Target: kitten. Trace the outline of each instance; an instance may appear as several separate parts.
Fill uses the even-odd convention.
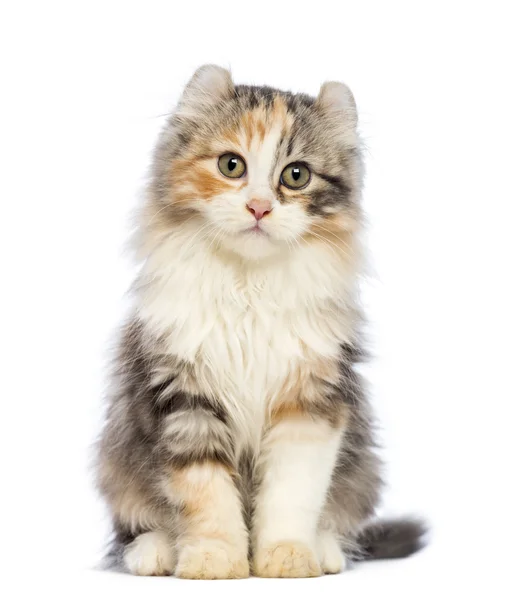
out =
[[[260,87],[234,85],[226,69],[205,65],[195,73],[157,142],[146,200],[140,217],[138,247],[143,265],[133,290],[133,315],[122,332],[107,420],[99,446],[98,485],[112,513],[118,555],[130,572],[141,575],[173,574],[182,578],[207,579],[259,577],[309,577],[343,570],[348,558],[403,557],[419,548],[424,526],[415,521],[371,523],[381,490],[380,464],[375,453],[370,409],[355,364],[360,359],[359,334],[358,277],[361,253],[358,242],[361,219],[362,158],[357,131],[357,112],[351,91],[342,83],[324,83],[317,98]]]

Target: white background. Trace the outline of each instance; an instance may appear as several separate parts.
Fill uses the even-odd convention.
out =
[[[491,598],[512,598],[513,529],[512,524],[513,319],[514,119],[512,19],[508,2],[263,2],[189,0],[180,2],[3,2],[0,17],[0,143],[1,345],[1,595],[5,598],[51,596],[55,598],[174,598],[198,594],[230,598],[301,594],[330,598],[459,597],[484,589]],[[93,570],[108,531],[103,509],[93,492],[87,468],[89,446],[98,431],[109,338],[124,312],[123,297],[133,274],[122,248],[128,232],[129,216],[141,189],[155,136],[193,70],[206,61],[231,67],[236,83],[260,83],[315,94],[323,80],[340,79],[351,85],[359,105],[368,169],[365,196],[374,277],[364,287],[374,360],[366,369],[380,422],[389,486],[384,499],[384,514],[420,513],[432,523],[432,543],[421,554],[404,561],[361,565],[350,573],[306,581],[185,582],[169,578],[141,579]]]

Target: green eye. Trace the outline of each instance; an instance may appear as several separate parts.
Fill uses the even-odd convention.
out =
[[[225,176],[231,178],[240,178],[245,174],[246,170],[246,165],[244,161],[241,157],[236,154],[232,153],[228,153],[221,156],[218,160],[218,167],[221,173]]]
[[[299,163],[292,163],[284,168],[281,174],[280,179],[281,184],[291,189],[301,189],[307,186],[310,181],[311,173],[306,165]]]

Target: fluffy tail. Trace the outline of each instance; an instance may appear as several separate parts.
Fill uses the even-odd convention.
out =
[[[409,556],[425,546],[428,529],[424,521],[413,519],[392,519],[369,523],[358,535],[356,541],[359,548],[357,560],[401,558]]]

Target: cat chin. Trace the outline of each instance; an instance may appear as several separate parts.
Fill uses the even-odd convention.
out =
[[[225,249],[249,261],[257,261],[270,258],[277,256],[284,251],[284,245],[270,236],[266,235],[249,232],[226,237],[223,241],[223,245]]]

